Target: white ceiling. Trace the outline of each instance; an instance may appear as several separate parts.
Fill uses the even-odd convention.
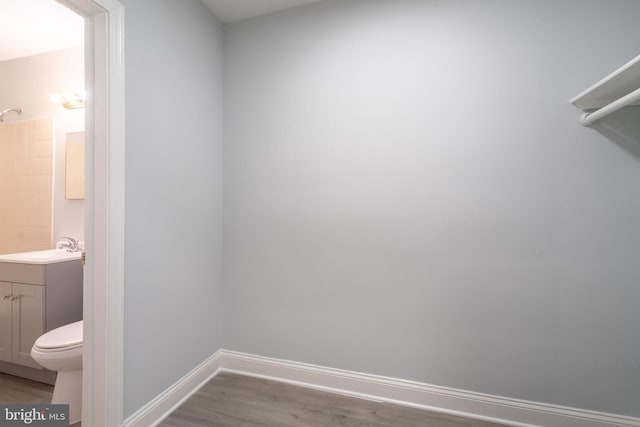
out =
[[[38,54],[50,51],[83,45],[84,22],[81,17],[53,0],[0,0],[0,61]]]
[[[261,15],[298,6],[314,3],[323,0],[200,0],[224,23],[228,23],[250,18]]]
[[[66,48],[82,46],[84,23],[82,18],[54,0],[0,0],[0,61],[8,60]],[[314,3],[323,0],[201,0],[222,22],[228,23],[298,6]]]

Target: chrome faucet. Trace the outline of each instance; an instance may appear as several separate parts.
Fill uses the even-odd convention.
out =
[[[77,240],[73,238],[69,237],[60,237],[61,240],[65,240],[66,242],[67,243],[62,243],[61,242],[60,247],[66,249],[67,252],[78,252],[82,250],[79,246]]]

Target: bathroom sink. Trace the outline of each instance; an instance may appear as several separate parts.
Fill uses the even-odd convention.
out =
[[[15,255],[27,259],[32,259],[36,260],[45,259],[56,259],[79,258],[81,252],[69,252],[58,250],[46,250],[42,251],[28,252],[17,254]]]
[[[37,264],[46,264],[71,260],[77,259],[81,259],[81,252],[67,252],[63,250],[51,249],[52,250],[47,250],[0,255],[0,262],[11,262]]]

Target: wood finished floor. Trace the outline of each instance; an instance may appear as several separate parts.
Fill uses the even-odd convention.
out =
[[[276,426],[281,427],[319,426],[424,427],[505,427],[496,424],[447,415],[385,403],[347,397],[277,382],[227,373],[219,373],[158,426],[163,427],[199,427],[203,426],[230,427]]]
[[[0,403],[5,404],[15,404],[24,403],[28,404],[47,403],[51,401],[53,390],[53,386],[1,373],[0,374]]]
[[[33,404],[50,403],[53,392],[53,386],[9,375],[0,372],[0,404]],[[69,427],[81,427],[81,423],[75,423]]]

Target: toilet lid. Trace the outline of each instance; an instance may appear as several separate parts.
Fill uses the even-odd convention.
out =
[[[81,346],[82,346],[83,336],[83,321],[79,321],[58,328],[50,331],[39,337],[35,342],[34,347],[43,350],[54,350],[75,348]]]

